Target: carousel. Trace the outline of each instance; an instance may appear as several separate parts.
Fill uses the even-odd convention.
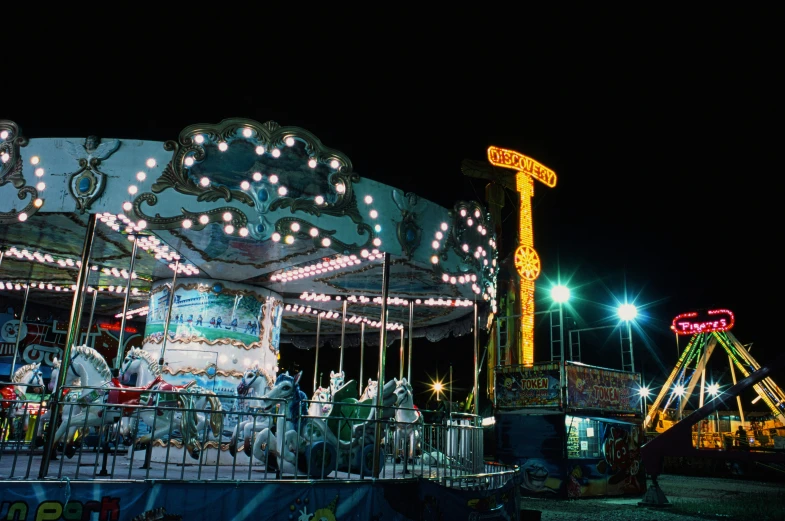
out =
[[[413,338],[474,334],[474,398],[478,393],[478,331],[496,311],[497,247],[492,217],[480,203],[460,201],[449,209],[356,173],[348,156],[327,146],[305,129],[231,118],[219,123],[187,126],[175,140],[163,142],[88,137],[28,139],[16,123],[0,120],[0,366],[3,376],[0,476],[12,479],[0,513],[1,518],[82,519],[94,512],[112,519],[189,519],[193,516],[240,519],[258,518],[262,508],[269,519],[424,519],[449,518],[517,519],[517,468],[484,461],[480,417],[465,411],[438,418],[417,405],[411,383]],[[279,369],[281,349],[312,349],[314,366],[305,370]],[[341,350],[337,367],[320,366],[320,350],[328,346]],[[360,357],[359,374],[346,374],[345,357]],[[397,375],[385,370],[390,356],[400,357]],[[363,374],[364,360],[374,361],[372,374]]]

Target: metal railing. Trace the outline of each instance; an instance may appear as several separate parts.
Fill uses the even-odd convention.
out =
[[[57,427],[66,434],[56,443],[47,443],[49,415],[47,400],[2,401],[0,423],[0,478],[17,480],[60,479],[223,481],[403,479],[420,478],[435,480],[444,485],[457,488],[492,487],[510,480],[519,470],[483,462],[481,419],[475,415],[456,413],[440,418],[432,411],[420,410],[416,421],[409,423],[395,421],[396,408],[357,403],[304,402],[302,413],[294,423],[286,421],[291,402],[185,392],[145,391],[134,404],[118,405],[114,388],[73,387],[61,403],[62,414]],[[375,429],[383,429],[379,476],[372,476]],[[52,447],[48,464],[43,463],[45,448]],[[209,405],[208,397],[218,398],[223,406]]]

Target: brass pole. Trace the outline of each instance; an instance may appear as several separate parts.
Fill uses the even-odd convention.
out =
[[[359,396],[362,396],[363,392],[363,387],[364,383],[363,378],[364,356],[364,342],[365,326],[365,322],[361,322],[360,343],[360,358],[359,381]]]
[[[159,366],[162,372],[165,361],[165,353],[168,337],[169,325],[170,323],[176,288],[176,283],[179,266],[179,259],[176,258],[173,278],[169,296],[168,308],[167,310],[164,327],[164,334],[159,362]]]
[[[379,364],[377,382],[378,382],[376,402],[377,402],[373,461],[373,478],[377,478],[380,471],[380,455],[382,435],[381,412],[382,413],[386,357],[387,337],[386,324],[387,326],[387,301],[389,289],[390,267],[390,254],[386,251],[383,255],[382,287],[381,304],[380,343],[379,350]]]
[[[119,370],[124,356],[124,344],[123,344],[126,320],[127,310],[130,298],[131,290],[132,278],[137,250],[138,237],[134,237],[127,282],[122,314],[120,330],[118,337],[118,346],[117,355],[115,359],[115,368]]]
[[[399,356],[400,360],[399,375],[399,380],[402,380],[404,375],[404,367],[405,363],[404,354],[404,331],[405,330],[401,329],[400,340],[400,351]]]
[[[317,325],[316,340],[315,355],[314,372],[313,383],[313,387],[314,393],[317,389],[318,373],[319,349],[320,339],[321,314],[317,314]]]
[[[412,371],[412,360],[413,338],[413,328],[414,306],[414,301],[411,301],[409,305],[409,329],[408,333],[409,337],[409,344],[407,375],[407,380],[411,385]]]
[[[342,308],[342,315],[341,338],[340,354],[339,365],[339,373],[343,372],[344,351],[345,345],[346,316],[347,312],[347,300],[344,298]]]
[[[474,414],[479,415],[479,398],[478,394],[479,386],[479,329],[478,305],[475,299],[474,308],[474,315],[473,328],[474,332],[473,345],[474,371],[474,383],[473,392]]]
[[[93,245],[96,225],[100,214],[91,214],[88,221],[81,257],[81,263],[77,278],[76,285],[69,322],[69,326],[63,353],[63,357],[56,385],[50,399],[50,421],[48,426],[47,437],[39,473],[39,479],[44,479],[48,473],[54,439],[57,428],[57,419],[60,413],[60,393],[65,384],[66,376],[68,369],[72,347],[80,336],[81,318],[84,295],[89,275],[89,262]]]
[[[19,323],[16,337],[14,355],[12,361],[11,369],[9,374],[11,380],[13,380],[21,337],[22,333],[22,328],[24,324],[24,318],[26,311],[31,283],[29,279],[26,286],[22,310],[19,319]]]
[[[96,304],[98,292],[97,288],[93,290],[93,296],[90,315],[88,323],[87,331],[85,339],[85,345],[90,345],[90,333],[92,326]]]

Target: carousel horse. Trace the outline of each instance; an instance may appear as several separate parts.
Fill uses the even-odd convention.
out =
[[[395,419],[394,446],[397,449],[401,441],[408,445],[408,451],[404,446],[404,453],[402,457],[404,465],[403,474],[409,473],[408,468],[408,463],[409,459],[414,460],[416,443],[416,438],[420,437],[423,421],[422,415],[413,402],[413,390],[411,386],[404,377],[401,381],[394,379],[396,387],[394,393],[396,398],[395,405]]]
[[[148,387],[123,387],[118,378],[113,378],[108,365],[104,359],[95,349],[85,345],[72,347],[73,355],[66,371],[65,382],[72,382],[78,379],[84,388],[76,390],[79,394],[76,405],[66,401],[63,405],[62,421],[54,436],[53,444],[55,447],[61,439],[65,439],[63,451],[68,458],[72,457],[76,450],[76,432],[86,432],[91,427],[100,427],[114,423],[125,414],[131,415],[136,409],[123,407],[154,402],[151,395],[148,399],[142,396],[155,387],[178,394],[179,389],[168,384],[164,385],[160,378],[156,380]],[[155,434],[169,432],[170,426],[174,424],[175,416],[173,410],[159,411]],[[183,441],[191,456],[197,460],[199,456],[199,450],[195,445],[195,439],[188,436],[194,430],[181,427]]]
[[[332,371],[330,373],[330,382],[329,389],[331,397],[335,395],[336,391],[344,386],[345,380],[345,375],[344,371],[340,371],[336,373]]]
[[[372,400],[377,397],[378,387],[378,382],[369,378],[368,383],[364,390],[359,399],[362,402],[366,400]]]
[[[329,388],[324,388],[319,385],[311,399],[310,405],[308,409],[308,415],[312,417],[324,417],[329,415],[332,409],[331,398],[332,394]]]
[[[155,400],[155,394],[159,394],[158,405],[172,392],[179,393],[188,393],[190,404],[187,408],[194,416],[189,418],[196,423],[191,428],[192,434],[198,439],[205,439],[209,436],[219,439],[221,432],[221,404],[215,393],[191,383],[184,386],[175,386],[163,380],[159,364],[152,354],[139,348],[131,348],[124,359],[120,369],[119,382],[123,388],[134,388],[155,391],[168,391],[164,393],[152,393],[147,403],[152,404]],[[155,420],[156,431],[137,440],[137,446],[142,447],[168,432],[169,424],[160,428],[162,411],[157,411],[158,419],[154,420],[156,412],[153,408],[138,409],[138,416],[152,429]],[[130,425],[131,415],[136,416],[131,409],[127,417]],[[212,413],[207,413],[208,406]],[[171,404],[177,403],[177,398]],[[175,420],[179,415],[175,413]]]
[[[272,387],[272,383],[263,368],[256,364],[244,372],[241,381],[236,388],[240,403],[238,409],[254,409],[257,413],[262,406],[261,401],[247,398],[258,397],[262,396]],[[243,450],[250,458],[252,449],[251,442],[252,434],[260,432],[265,428],[272,427],[270,417],[261,417],[254,414],[249,420],[238,421],[229,443],[228,450],[232,456],[236,456],[238,439],[243,440]],[[247,400],[248,406],[243,405]]]
[[[13,440],[16,436],[16,424],[20,418],[25,424],[20,426],[22,430],[26,430],[29,417],[26,413],[26,393],[32,390],[39,389],[42,395],[44,388],[43,375],[40,369],[40,363],[23,365],[15,371],[11,379],[12,385],[0,387],[0,396],[2,400],[2,406],[0,406],[0,419],[9,426],[9,439]]]

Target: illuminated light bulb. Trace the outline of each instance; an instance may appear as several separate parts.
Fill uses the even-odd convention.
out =
[[[142,171],[138,171],[136,175],[137,180],[141,182],[145,180],[146,178],[146,173]]]
[[[290,226],[290,229],[295,232],[299,231],[300,229],[300,224],[297,222],[292,222]]]
[[[322,239],[322,245],[325,247],[329,247],[331,243],[331,240],[328,238],[326,237]]]
[[[242,181],[240,185],[242,190],[247,190],[250,188],[250,184],[249,182],[244,180],[245,181]]]
[[[255,149],[256,154],[259,155],[263,155],[265,152],[265,150],[263,146],[257,146]]]
[[[199,222],[202,224],[206,224],[209,222],[209,218],[208,216],[203,214],[199,218]]]
[[[366,204],[370,204],[374,201],[373,200],[372,196],[368,195],[366,195],[364,199],[364,201]]]
[[[281,196],[285,196],[287,194],[287,190],[285,186],[281,186],[278,190],[278,194]]]
[[[231,221],[233,216],[232,215],[230,212],[225,212],[222,217],[224,221],[228,222]]]
[[[4,140],[8,138],[9,134],[10,133],[6,130],[4,130],[0,132],[0,139],[2,139]]]
[[[435,236],[437,240],[441,240],[443,237],[443,233],[439,231],[437,231],[435,235]]]
[[[309,232],[309,234],[313,237],[317,237],[319,234],[319,230],[316,228],[311,228]]]
[[[364,249],[360,252],[361,257],[366,258],[370,255],[369,254],[368,250]]]
[[[481,214],[479,210],[475,210],[474,214],[475,218],[479,218]]]
[[[220,142],[218,145],[218,149],[223,152],[227,150],[228,148],[228,144],[225,142]]]
[[[468,220],[467,218],[467,224],[468,226],[472,226],[473,225],[473,221],[470,217]]]
[[[317,164],[317,161],[313,158],[308,161],[309,168],[316,168]]]
[[[288,244],[292,244],[294,241],[294,237],[291,235],[287,235],[285,238],[285,243]]]
[[[243,237],[246,237],[249,233],[248,229],[244,227],[243,227],[239,229],[239,235]]]
[[[454,277],[450,277],[450,283],[455,284],[457,281],[456,277],[452,276]]]
[[[269,176],[269,180],[271,184],[277,184],[279,180],[278,176],[274,174],[273,174]]]
[[[122,207],[124,211],[130,211],[132,208],[132,203],[128,202],[124,202]]]
[[[134,185],[130,185],[128,188],[128,190],[129,194],[133,195],[137,193],[138,192],[138,188]]]
[[[465,209],[461,209],[460,211],[460,215],[463,217],[464,217],[468,214],[467,213]]]
[[[147,224],[145,220],[141,220],[137,223],[136,227],[140,229],[144,229],[145,228]]]
[[[442,280],[446,282],[449,281],[449,275],[445,273],[442,276]]]
[[[285,144],[290,147],[294,145],[295,144],[295,140],[294,138],[290,136],[285,139]]]
[[[431,262],[434,264],[437,264],[439,261],[439,257],[437,255],[433,255],[431,258]]]
[[[157,163],[155,159],[153,158],[149,158],[148,160],[147,158],[146,164],[148,168],[153,168],[155,167]]]
[[[479,233],[483,233],[484,230],[482,226],[480,225],[478,225],[477,229]]]
[[[281,151],[280,150],[276,148],[277,149],[273,149],[271,153],[273,157],[277,158],[281,155]]]
[[[43,168],[37,168],[35,171],[35,175],[38,177],[42,177],[43,176],[45,172]]]
[[[42,191],[45,189],[46,185],[44,182],[39,182],[38,184],[37,182],[36,188],[37,190]]]
[[[234,231],[234,227],[231,225],[226,225],[224,229],[225,233],[228,234],[232,234]]]
[[[37,156],[32,156],[30,160],[30,161],[32,165],[36,165],[40,162],[40,158]]]
[[[275,242],[276,242],[280,241],[281,237],[282,236],[278,233],[276,232],[271,235],[271,239]]]
[[[377,237],[378,238],[374,238],[373,243],[373,245],[378,247],[380,246],[382,242],[381,239]]]
[[[333,159],[330,163],[331,168],[336,169],[338,169],[340,165],[340,164],[337,160]]]
[[[317,195],[314,200],[314,201],[317,205],[321,205],[324,204],[325,201],[323,196],[319,195]]]
[[[10,158],[10,155],[7,153],[2,153],[2,155],[0,155],[0,158],[4,164],[5,163],[8,162]]]
[[[376,219],[378,216],[378,212],[374,209],[369,212],[369,214],[372,219]]]
[[[468,252],[469,251],[469,247],[468,244],[464,244],[463,243],[462,248],[464,252]]]
[[[197,134],[194,139],[194,140],[197,144],[201,144],[204,143],[205,139],[203,135],[199,134]]]
[[[193,165],[194,163],[194,158],[190,156],[187,156],[184,161],[185,165],[189,167]]]
[[[247,128],[243,129],[242,133],[244,137],[249,138],[252,136],[252,131],[250,128]]]
[[[375,226],[374,224],[374,229],[377,233],[381,232],[382,228],[380,224],[376,224]]]
[[[182,227],[186,229],[192,228],[191,227],[193,223],[190,219],[186,219],[182,221]]]
[[[37,198],[34,202],[34,206],[37,208],[39,208],[43,205],[43,201],[41,198]]]
[[[342,183],[338,183],[335,185],[335,189],[337,193],[341,194],[345,193],[345,185]]]
[[[439,241],[435,240],[432,243],[432,244],[433,249],[437,249],[441,246],[440,245]]]
[[[210,185],[210,181],[209,178],[205,177],[202,177],[199,182],[201,186],[206,187]]]

